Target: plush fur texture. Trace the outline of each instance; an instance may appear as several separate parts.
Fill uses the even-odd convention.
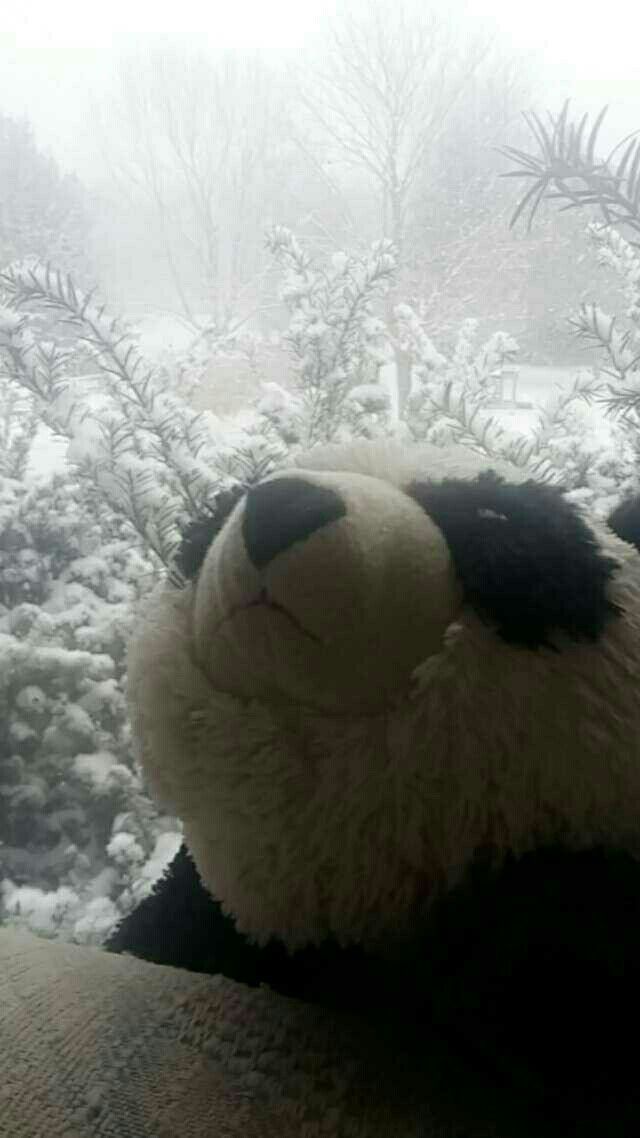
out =
[[[309,467],[301,478],[341,495],[346,513],[294,544],[259,572],[244,551],[244,501],[238,503],[205,556],[195,584],[180,591],[168,586],[152,599],[129,656],[134,731],[151,786],[164,806],[184,819],[186,841],[207,887],[235,919],[239,930],[262,943],[277,935],[292,949],[331,936],[379,951],[407,941],[433,899],[459,881],[478,847],[519,853],[560,836],[576,848],[606,839],[636,850],[638,841],[640,707],[631,677],[640,666],[640,575],[638,553],[604,531],[571,566],[565,602],[568,611],[579,591],[593,603],[593,629],[605,625],[598,641],[576,641],[565,632],[544,630],[556,650],[522,651],[476,613],[457,578],[448,540],[427,514],[402,488],[358,471],[316,472]],[[548,548],[530,541],[515,568],[492,542],[494,582],[503,570],[504,590],[535,567],[536,604],[544,593]],[[556,554],[546,585],[562,623]],[[558,499],[562,516],[584,537],[578,518]],[[620,566],[611,580],[610,557]],[[540,524],[539,502],[531,515]]]
[[[321,943],[290,952],[281,940],[273,938],[262,947],[238,931],[233,918],[223,913],[221,906],[204,887],[187,847],[183,845],[162,878],[137,908],[133,919],[124,922],[109,939],[108,946],[112,952],[128,952],[155,963],[171,962],[173,966],[208,974],[219,973],[250,986],[265,984],[286,995],[365,1015],[375,1011],[371,992],[376,992],[375,1016],[393,1020],[400,999],[411,999],[416,1017],[420,968],[416,955],[411,973],[396,968],[395,963],[367,954],[360,945],[341,947],[334,938],[328,937]],[[423,993],[423,1009],[426,1014],[427,996]]]
[[[634,495],[624,500],[611,514],[608,520],[609,527],[622,539],[640,550],[640,495]]]
[[[599,983],[606,920],[625,924],[611,898],[635,897],[640,839],[640,555],[606,527],[589,524],[559,493],[532,484],[507,466],[488,474],[488,463],[467,451],[366,444],[315,452],[212,516],[187,549],[185,588],[165,585],[147,602],[128,656],[132,724],[141,762],[159,803],[184,821],[185,847],[165,880],[111,940],[112,949],[273,985],[294,994],[360,1007],[388,990],[390,1007],[455,1019],[456,991],[464,992],[468,1014],[476,992],[480,1021],[499,1023],[503,1050],[518,976],[526,991],[533,1038],[541,1040],[536,1008],[575,1016],[579,986]],[[538,968],[529,947],[532,921],[547,959],[562,931],[558,969]],[[572,971],[570,961],[586,941],[599,945],[600,958]],[[587,912],[588,881],[609,894],[608,907]],[[620,987],[607,1008],[624,1003]],[[540,885],[556,880],[555,898]],[[600,1027],[613,1025],[603,1010]]]

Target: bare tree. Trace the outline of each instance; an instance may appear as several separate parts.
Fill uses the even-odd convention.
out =
[[[52,258],[66,269],[72,268],[82,278],[90,277],[93,271],[91,260],[91,227],[90,202],[85,188],[75,176],[63,175],[52,158],[38,149],[32,126],[27,120],[17,119],[0,111],[0,270],[10,262],[30,256],[43,259]]]
[[[440,7],[429,3],[413,9],[390,0],[384,0],[357,14],[346,12],[331,29],[318,63],[306,64],[299,81],[300,100],[325,147],[324,169],[334,164],[360,176],[374,197],[378,231],[394,242],[401,266],[405,261],[409,221],[418,194],[423,190],[426,175],[433,167],[438,147],[453,113],[490,57],[490,45],[483,36],[455,38],[453,25]],[[398,346],[396,361],[400,407],[404,405],[410,385],[410,362]],[[387,315],[391,324],[395,297],[391,291],[387,299]],[[400,271],[397,288],[401,291],[405,282]]]
[[[217,58],[175,50],[164,50],[124,60],[120,66],[118,107],[104,141],[112,177],[133,209],[145,200],[157,223],[160,244],[183,315],[197,327],[200,313],[207,312],[218,328],[229,330],[260,296],[260,275],[264,271],[263,232],[272,221],[271,210],[285,179],[288,147],[282,131],[282,94],[276,76],[262,61],[229,54]]]
[[[489,55],[489,45],[479,38],[467,40],[463,49],[457,46],[447,16],[430,4],[410,12],[404,5],[382,0],[358,16],[347,12],[330,30],[320,62],[306,67],[300,82],[300,99],[331,145],[335,159],[368,176],[377,193],[382,231],[402,251],[411,199],[447,126],[450,114]]]

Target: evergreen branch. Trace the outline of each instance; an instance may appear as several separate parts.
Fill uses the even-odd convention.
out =
[[[569,121],[569,99],[556,118],[550,115],[550,129],[546,128],[535,112],[525,113],[524,117],[537,147],[537,152],[528,153],[511,147],[500,147],[498,151],[517,167],[504,173],[501,177],[534,178],[534,182],[517,205],[510,222],[511,227],[515,226],[527,206],[531,203],[527,227],[529,231],[541,202],[546,199],[565,200],[564,209],[581,208],[592,205],[598,206],[606,223],[622,224],[640,234],[640,131],[623,138],[604,160],[596,159],[596,150],[607,106],[601,110],[585,138],[588,115],[584,115],[578,124]],[[615,164],[613,159],[624,145],[624,152]],[[576,181],[578,186],[567,184]]]
[[[366,433],[373,423],[350,397],[351,390],[364,382],[377,379],[377,366],[374,361],[375,353],[381,354],[388,338],[384,325],[373,316],[373,305],[387,287],[395,271],[395,252],[390,242],[376,242],[368,256],[336,254],[329,268],[314,265],[290,231],[279,226],[267,236],[267,245],[286,273],[282,297],[291,314],[290,327],[282,339],[293,357],[297,391],[302,405],[297,430],[303,430],[306,445],[330,440],[348,424],[351,429]],[[269,420],[273,427],[285,422],[276,415]],[[290,416],[285,430],[291,430]]]
[[[74,330],[78,341],[87,345],[95,356],[102,373],[109,380],[111,393],[126,419],[132,420],[134,433],[148,436],[152,442],[151,451],[174,476],[175,489],[189,514],[195,515],[200,507],[203,491],[193,492],[193,465],[188,456],[188,445],[195,438],[198,414],[168,392],[158,376],[143,361],[128,330],[115,318],[106,318],[104,306],[95,308],[91,298],[79,294],[70,275],[64,276],[48,264],[23,267],[15,266],[0,276],[1,280],[15,307],[34,304],[57,311]],[[216,489],[212,476],[203,492],[207,495]],[[204,465],[199,461],[199,483],[203,481]],[[200,431],[200,451],[205,446],[205,432]],[[182,423],[182,438],[179,446],[175,443],[181,432]],[[38,386],[37,395],[45,396]],[[138,449],[145,449],[141,441]]]

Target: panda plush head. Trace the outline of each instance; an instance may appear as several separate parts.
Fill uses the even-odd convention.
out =
[[[401,976],[410,1020],[418,990],[433,1016],[475,1024],[476,1036],[508,1052],[517,1028],[535,1051],[545,1030],[557,1041],[572,1016],[574,1047],[606,977],[608,1001],[638,947],[640,822],[640,555],[608,527],[587,522],[557,489],[527,480],[517,469],[486,461],[465,450],[364,443],[316,450],[247,491],[222,497],[216,510],[188,533],[179,559],[183,584],[168,583],[150,598],[130,647],[128,673],[133,731],[144,772],[160,805],[183,820],[185,846],[154,895],[123,923],[108,947],[205,971],[219,971],[307,996],[300,961],[320,960],[324,946],[331,945],[327,985],[345,993],[368,982],[364,959]],[[339,988],[341,961],[358,959],[350,981]],[[583,1046],[576,1070],[587,1064],[593,1047]],[[554,1075],[571,1065],[558,1054]],[[360,1002],[377,1003],[371,989]]]

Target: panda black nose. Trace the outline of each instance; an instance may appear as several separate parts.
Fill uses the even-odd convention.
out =
[[[283,553],[295,543],[305,540],[322,527],[346,514],[345,503],[336,492],[326,487],[316,485],[301,478],[282,477],[259,484],[249,490],[246,500],[243,522],[243,534],[248,555],[256,569],[263,569],[279,554]]]

